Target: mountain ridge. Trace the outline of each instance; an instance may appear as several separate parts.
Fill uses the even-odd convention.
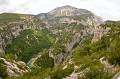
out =
[[[119,46],[120,48],[120,41],[119,43],[120,38],[119,33],[120,35],[120,22],[109,21],[105,22],[99,17],[90,11],[83,9],[76,8],[68,5],[64,5],[66,6],[58,7],[56,8],[47,13],[43,13],[36,15],[19,14],[11,13],[6,13],[0,14],[0,48],[1,46],[0,52],[0,78],[15,79],[72,79],[74,76],[74,79],[111,79],[115,73],[116,74],[120,69],[120,58],[120,52]],[[2,48],[4,51],[1,50]]]
[[[38,14],[38,18],[40,15],[42,20],[42,16],[43,14],[43,18],[51,16],[54,17],[67,16],[78,16],[88,14],[92,16],[93,15],[94,15],[92,12],[85,9],[81,9],[68,5],[64,5],[66,6],[58,7],[52,10],[47,13],[44,13]],[[100,18],[100,17],[99,16],[99,18]]]

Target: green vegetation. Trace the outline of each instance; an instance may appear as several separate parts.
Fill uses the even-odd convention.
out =
[[[45,48],[49,48],[51,45],[53,40],[51,36],[44,31],[36,30],[27,30],[23,31],[20,35],[16,37],[12,43],[13,44],[8,45],[6,49],[7,49],[6,52],[11,53],[12,53],[18,57],[18,59],[23,61],[28,62],[32,57],[36,55],[40,52]]]
[[[51,45],[51,48],[54,48],[52,52],[55,56],[56,55],[60,53],[66,53],[65,50],[65,44],[70,42],[72,37],[75,34],[70,32],[69,33],[65,32],[63,32],[59,35],[61,36],[56,36],[58,40],[53,43],[52,41],[54,40],[51,35],[48,34],[48,31],[44,30],[41,31],[37,30],[27,30],[25,31],[13,41],[13,43],[7,47],[7,52],[16,52],[13,54],[16,54],[19,60],[22,60],[26,62],[31,58],[41,52],[41,57],[36,60],[35,62],[36,68],[31,70],[31,72],[26,74],[21,77],[16,78],[19,79],[39,79],[39,78],[43,79],[49,77],[51,77],[51,79],[62,79],[69,76],[73,71],[75,71],[77,73],[83,72],[83,75],[85,76],[79,76],[79,79],[111,79],[116,72],[112,73],[110,69],[108,69],[100,62],[100,58],[105,57],[107,58],[110,64],[116,65],[120,65],[120,41],[119,43],[120,37],[120,27],[119,22],[112,23],[107,22],[106,24],[103,24],[100,26],[106,29],[107,28],[111,28],[107,34],[103,36],[100,40],[94,43],[91,43],[92,37],[92,35],[85,38],[86,40],[83,41],[79,43],[75,46],[71,52],[72,52],[72,56],[71,58],[73,63],[75,65],[70,65],[68,65],[66,69],[63,69],[62,64],[62,62],[60,65],[56,66],[54,66],[54,59],[51,57],[49,57],[48,50],[44,51],[41,50],[46,49],[48,49]],[[12,53],[8,53],[7,57],[10,58],[11,58],[14,56],[10,54]],[[81,67],[76,70],[74,70],[74,67],[75,66]],[[85,29],[83,28],[78,28],[74,27],[74,29]]]
[[[50,76],[51,76],[52,79],[62,79],[70,75],[74,70],[74,65],[70,64],[69,64],[66,69],[63,69],[59,67],[53,70]]]
[[[50,58],[48,53],[44,53],[41,57],[36,60],[35,63],[38,64],[36,65],[41,67],[44,68],[50,68],[54,67],[54,60],[51,56]]]
[[[111,79],[114,74],[109,71],[109,69],[107,70],[105,70],[104,66],[99,62],[100,58],[105,57],[108,59],[109,63],[115,66],[118,65],[120,65],[120,47],[119,49],[120,45],[120,22],[112,22],[110,21],[105,24],[101,25],[102,27],[107,28],[111,28],[107,34],[103,36],[100,40],[95,43],[91,43],[91,40],[85,40],[82,44],[77,46],[73,51],[72,61],[73,60],[75,64],[76,65],[78,66],[82,64],[83,65],[78,72],[80,72],[85,69],[87,68],[90,70],[86,73],[83,74],[85,74],[85,78],[79,78],[82,79]]]
[[[120,47],[119,49],[120,45],[120,22],[109,22],[105,25],[102,26],[106,27],[104,26],[111,27],[111,30],[104,38],[108,38],[108,41],[105,42],[108,44],[105,50],[106,50],[107,54],[107,56],[112,64],[120,65]],[[105,39],[101,39],[103,40]]]
[[[4,64],[2,60],[0,60],[0,77],[4,77],[3,78],[7,77],[7,68]]]
[[[93,67],[89,68],[89,69],[85,74],[84,72],[84,77],[81,78],[80,76],[79,79],[111,79],[113,75],[114,74],[109,73],[109,71],[106,71],[102,68],[98,68]]]
[[[7,78],[10,79],[44,79],[48,77],[49,77],[49,75],[51,71],[51,69],[47,68],[48,69],[38,68],[33,68],[32,67],[31,72],[24,74],[23,76],[17,77]]]
[[[111,79],[114,74],[115,73],[110,73],[112,72],[106,69],[105,68],[102,63],[98,60],[102,57],[105,56],[106,52],[105,52],[101,50],[95,50],[93,49],[97,47],[97,46],[95,47],[94,48],[94,43],[93,45],[91,44],[83,44],[86,46],[79,47],[78,45],[78,47],[74,49],[73,53],[73,57],[72,58],[75,64],[75,65],[80,66],[82,66],[75,72],[83,72],[84,76],[78,78],[81,79]],[[98,47],[100,47],[99,49],[101,48],[99,45]]]
[[[67,68],[66,69],[62,69],[61,66],[60,66],[56,68],[33,68],[32,67],[31,72],[24,74],[23,76],[17,77],[7,78],[10,79],[43,79],[47,78],[56,79],[61,79],[66,77],[70,75],[74,70],[74,68],[72,64],[69,64]]]
[[[29,16],[27,15],[21,14],[11,13],[3,13],[1,14],[0,15],[0,20],[1,24],[2,22],[6,22],[17,21],[21,20],[21,17]]]
[[[2,13],[4,14],[0,14],[0,22],[1,28],[0,33],[4,36],[0,38],[5,38],[5,41],[9,40],[9,37],[7,40],[8,33],[12,33],[10,28],[13,26],[11,23],[18,22],[19,25],[23,24],[27,26],[27,27],[31,27],[31,29],[27,29],[23,31],[14,39],[13,40],[11,44],[7,45],[6,50],[5,56],[4,57],[9,60],[19,60],[23,61],[27,63],[30,59],[36,57],[39,53],[40,57],[34,62],[35,67],[31,68],[31,72],[29,72],[23,75],[23,76],[12,78],[10,79],[43,79],[47,78],[56,79],[62,79],[68,77],[73,72],[78,73],[78,74],[82,72],[83,76],[79,75],[79,79],[111,79],[116,72],[112,73],[110,68],[108,69],[105,65],[100,62],[100,58],[105,57],[108,61],[110,65],[114,65],[114,67],[119,66],[120,66],[120,22],[107,21],[106,23],[100,25],[101,27],[105,29],[109,29],[109,32],[103,36],[100,40],[94,43],[91,43],[92,37],[94,36],[88,34],[84,35],[83,31],[89,31],[89,28],[90,30],[92,26],[82,25],[85,23],[77,24],[76,22],[71,24],[67,23],[58,23],[60,19],[65,18],[75,19],[81,21],[86,21],[88,17],[92,20],[92,14],[88,14],[81,16],[68,17],[62,16],[64,17],[57,17],[49,20],[50,24],[51,25],[56,27],[50,27],[49,29],[37,30],[38,29],[43,27],[40,27],[46,25],[43,23],[38,19],[29,15],[20,14],[6,13]],[[80,42],[75,44],[73,48],[72,48],[70,52],[66,52],[66,48],[68,43],[70,44],[71,42],[75,40],[74,38],[73,40],[74,35],[78,33],[82,35],[83,35],[83,36],[83,40],[81,36]],[[7,68],[1,60],[0,63],[0,77],[4,77],[3,78],[7,77]],[[53,62],[60,58],[55,56],[62,53],[66,56],[61,58],[62,62],[58,64],[55,62]],[[57,32],[59,32],[54,35],[56,36],[51,35],[48,30]],[[53,58],[48,55],[50,51],[52,55],[53,53]],[[22,68],[22,65],[18,65],[18,67]],[[67,66],[64,70],[63,66]],[[77,66],[79,68],[75,69],[73,69]],[[47,50],[50,48],[52,50]],[[71,63],[72,61],[72,64],[68,64]],[[88,35],[88,37],[85,36]]]

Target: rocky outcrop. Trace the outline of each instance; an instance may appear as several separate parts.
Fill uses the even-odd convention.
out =
[[[62,79],[78,79],[78,74],[74,72],[68,77]]]
[[[91,14],[91,12],[87,10],[83,9],[80,9],[67,5],[65,6],[64,6],[56,8],[48,13],[49,15],[53,15],[54,17],[61,16],[69,16],[80,15],[87,14]]]
[[[16,39],[16,35],[17,37],[20,33],[21,32],[26,29],[27,29],[27,27],[24,23],[20,22],[10,22],[12,23],[2,24],[1,25],[2,27],[0,29],[1,30],[0,35],[0,48],[5,49],[6,45],[10,44],[13,40],[15,37]]]
[[[70,43],[66,44],[65,48],[66,46],[66,52],[70,52],[73,48],[76,43],[79,43],[81,35],[80,33],[76,33],[73,37]]]
[[[60,28],[65,26],[65,24],[75,24],[77,25],[82,24],[86,26],[91,26],[89,27],[93,26],[97,26],[103,22],[101,18],[95,15],[91,12],[85,9],[81,9],[77,8],[67,5],[65,6],[64,6],[56,8],[53,10],[47,13],[44,13],[36,15],[37,18],[41,20],[43,20],[43,21],[46,25],[47,28],[55,33],[56,30],[57,34],[59,30],[60,30]],[[59,28],[59,29],[55,29],[58,28]]]
[[[67,16],[73,16],[80,15],[89,14],[93,14],[89,11],[84,9],[80,9],[67,5],[66,6],[58,7],[51,11],[47,13],[42,13],[37,16],[41,19],[46,19],[54,17]]]
[[[17,20],[17,19],[13,21],[14,20],[6,21],[10,19],[8,17],[4,22],[0,21],[0,48],[4,50],[8,44],[12,44],[10,43],[19,35],[20,35],[21,32],[28,29],[40,29],[44,28],[44,23],[38,19],[31,15],[26,15],[22,16],[24,15],[19,15],[19,20]],[[9,14],[6,14],[6,16],[10,16],[11,14],[7,13]],[[14,16],[15,18],[16,14],[12,14],[12,16]],[[0,14],[0,17],[4,15],[2,14]],[[13,20],[13,17],[9,17],[12,18]]]
[[[0,58],[0,63],[2,63],[6,68],[6,72],[8,76],[8,77],[19,76],[24,75],[22,74],[26,73],[30,71],[29,67],[23,62],[21,61],[8,61],[5,59],[4,58]]]
[[[101,39],[101,37],[109,32],[110,28],[104,28],[100,26],[98,27],[94,29],[93,28],[94,35],[92,41],[93,43],[99,41],[97,40]]]
[[[101,18],[95,15],[91,12],[87,10],[83,9],[79,9],[68,5],[66,6],[64,6],[56,8],[53,10],[47,13],[43,13],[36,16],[38,18],[42,20],[43,20],[44,23],[46,23],[46,28],[47,26],[48,30],[50,30],[52,34],[58,35],[58,36],[65,32],[66,33],[68,32],[74,35],[70,38],[72,40],[68,41],[70,42],[64,43],[65,48],[65,52],[62,52],[55,56],[53,56],[53,57],[55,61],[55,63],[60,63],[65,60],[66,60],[66,57],[70,55],[70,53],[76,44],[83,41],[86,37],[91,36],[96,36],[98,31],[100,30],[99,35],[97,38],[93,37],[93,41],[101,38],[101,37],[103,33],[104,29],[99,29],[98,28],[99,25],[103,22]],[[75,27],[77,26],[80,28],[76,29],[73,27]],[[95,29],[98,29],[98,30],[97,31],[96,33]]]
[[[120,72],[116,74],[112,79],[120,79]]]

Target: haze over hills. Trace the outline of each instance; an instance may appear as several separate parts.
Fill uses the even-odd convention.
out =
[[[107,21],[105,22],[99,17],[90,11],[89,11],[85,9],[80,9],[67,5],[66,6],[58,7],[51,11],[47,13],[43,13],[36,15],[19,14],[11,13],[6,13],[0,14],[0,78],[5,79],[74,79],[113,79],[117,79],[116,76],[113,78],[114,75],[118,73],[117,77],[119,78],[120,64],[120,47],[119,49],[120,44],[119,40],[120,40],[119,36],[120,30],[120,22],[118,21]]]

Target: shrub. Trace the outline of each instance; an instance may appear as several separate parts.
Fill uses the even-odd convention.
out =
[[[0,77],[4,77],[2,78],[7,77],[7,68],[0,60]]]
[[[48,53],[46,53],[44,54],[34,62],[39,66],[43,68],[50,68],[54,67],[54,60],[51,56],[50,58]]]
[[[70,75],[74,70],[74,66],[72,65],[68,65],[68,67],[66,69],[58,68],[55,70],[53,70],[50,76],[51,76],[51,79],[62,79]]]
[[[20,35],[16,37],[12,43],[13,44],[8,45],[6,49],[6,52],[10,53],[13,52],[13,54],[17,54],[15,55],[17,56],[19,60],[21,60],[25,62],[27,62],[34,56],[40,52],[45,48],[46,48],[46,49],[50,47],[52,43],[52,37],[45,32],[40,30],[32,30],[28,29],[30,30],[24,30]]]
[[[113,74],[107,71],[102,68],[100,68],[90,67],[88,71],[85,73],[84,72],[85,77],[79,79],[111,79],[113,75]]]

